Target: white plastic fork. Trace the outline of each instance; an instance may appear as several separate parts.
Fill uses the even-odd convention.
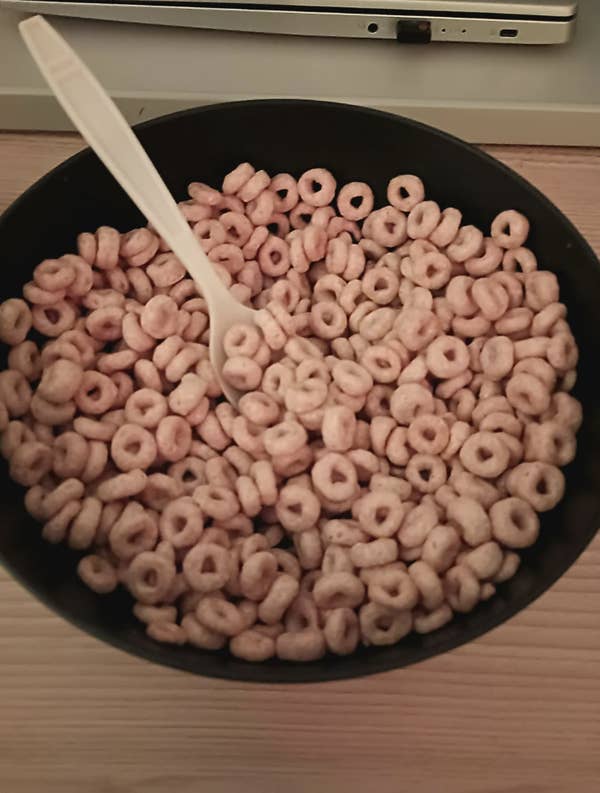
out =
[[[87,142],[127,194],[170,247],[199,287],[208,307],[210,318],[209,353],[211,362],[226,398],[236,406],[241,393],[222,379],[222,370],[225,359],[223,336],[233,323],[255,323],[256,311],[240,304],[231,294],[216,272],[187,223],[162,179],[121,113],[95,77],[74,51],[43,17],[38,15],[19,23],[20,33],[39,69],[68,116]]]

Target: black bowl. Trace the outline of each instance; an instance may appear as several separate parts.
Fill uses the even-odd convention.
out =
[[[558,209],[526,181],[486,154],[442,132],[403,118],[357,107],[315,102],[278,100],[234,103],[185,111],[138,126],[135,131],[175,197],[186,198],[186,185],[191,179],[218,185],[224,174],[245,159],[271,173],[289,171],[296,175],[319,164],[332,170],[340,184],[359,179],[372,184],[379,205],[385,203],[385,188],[392,174],[413,172],[423,177],[428,195],[443,206],[458,206],[467,221],[486,229],[498,211],[515,207],[531,220],[530,243],[542,266],[556,272],[581,353],[576,394],[585,409],[577,458],[567,471],[567,493],[561,505],[543,517],[540,541],[523,554],[523,564],[514,578],[499,588],[497,596],[427,637],[412,635],[393,647],[362,649],[348,658],[328,657],[307,665],[275,661],[256,666],[222,654],[155,644],[131,614],[131,600],[124,592],[98,597],[80,582],[75,572],[77,555],[65,547],[50,546],[40,538],[40,528],[22,507],[23,490],[9,480],[6,469],[2,470],[0,498],[0,556],[10,571],[43,602],[86,631],[122,649],[155,662],[212,677],[261,682],[314,682],[366,675],[408,665],[466,643],[505,621],[540,595],[568,569],[594,535],[600,509],[600,469],[597,463],[600,405],[595,385],[600,351],[598,316],[600,312],[600,267],[591,249]],[[89,149],[63,163],[29,189],[0,219],[0,247],[4,262],[1,299],[17,295],[38,261],[74,250],[77,233],[106,223],[124,231],[144,223],[143,218]]]

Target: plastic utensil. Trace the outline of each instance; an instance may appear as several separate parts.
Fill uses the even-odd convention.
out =
[[[231,294],[216,272],[181,213],[164,182],[121,113],[95,77],[66,42],[42,16],[38,15],[19,23],[20,33],[42,74],[70,119],[120,185],[176,255],[200,289],[208,307],[210,318],[209,352],[211,362],[226,398],[236,406],[241,393],[223,380],[222,370],[225,359],[223,336],[233,323],[254,323],[257,312],[239,303]]]

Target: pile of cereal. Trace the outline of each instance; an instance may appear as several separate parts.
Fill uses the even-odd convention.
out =
[[[428,633],[495,594],[495,585],[515,574],[519,550],[537,541],[540,513],[553,508],[564,494],[562,467],[574,458],[582,408],[571,395],[578,355],[554,274],[537,268],[535,255],[525,247],[528,219],[512,209],[495,217],[488,238],[473,225],[461,225],[461,211],[426,200],[421,179],[408,174],[392,178],[387,191],[388,205],[375,210],[373,191],[363,182],[338,187],[331,173],[318,167],[295,180],[290,174],[269,175],[245,162],[225,177],[221,191],[193,182],[181,210],[224,281],[239,300],[260,309],[257,326],[234,326],[227,332],[225,378],[244,392],[237,411],[225,401],[208,359],[207,305],[179,262],[150,228],[122,234],[108,226],[78,237],[78,253],[39,263],[21,298],[0,305],[0,338],[10,346],[8,369],[0,373],[0,447],[14,479],[26,488],[26,509],[43,524],[43,538],[87,552],[79,562],[78,574],[95,592],[110,593],[121,583],[135,599],[134,613],[155,640],[215,650],[227,646],[235,656],[255,662],[273,657],[300,662],[354,651],[358,645],[389,645],[413,631]],[[31,328],[48,341],[27,340]]]

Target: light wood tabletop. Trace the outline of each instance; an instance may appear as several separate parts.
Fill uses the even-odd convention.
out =
[[[384,793],[596,793],[600,786],[600,534],[571,570],[551,590],[516,618],[467,646],[411,668],[355,681],[295,687],[264,687],[207,680],[152,665],[107,646],[82,633],[46,609],[0,568],[0,790],[4,793],[246,793],[357,793],[364,790]],[[544,191],[575,223],[600,254],[600,150],[495,147],[489,150]],[[0,211],[36,178],[82,146],[76,136],[0,134]]]

